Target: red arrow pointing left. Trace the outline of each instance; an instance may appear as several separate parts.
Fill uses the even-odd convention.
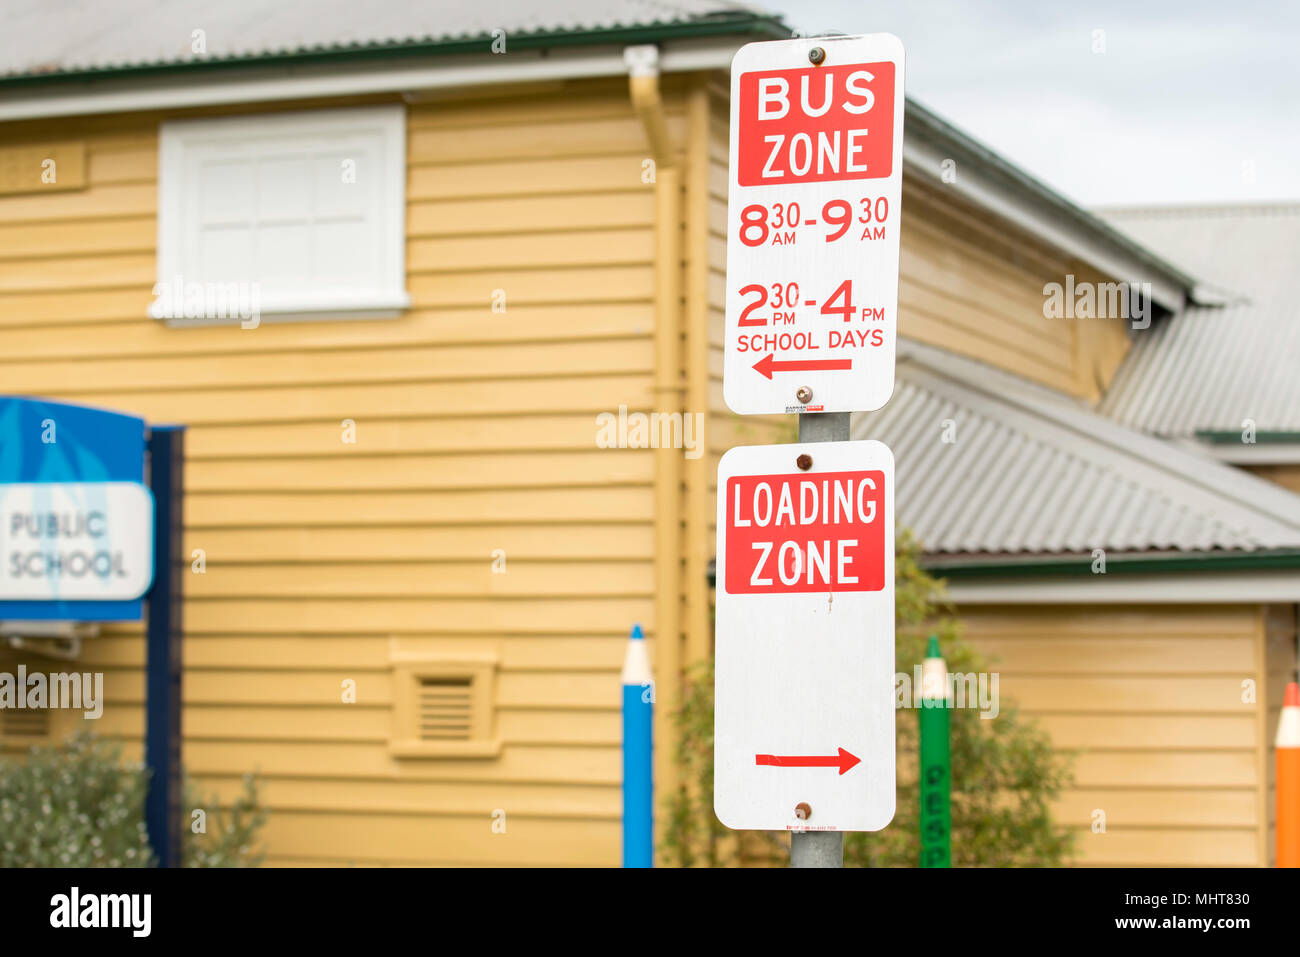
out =
[[[752,367],[766,378],[771,379],[774,372],[787,371],[847,370],[852,368],[852,359],[786,360],[776,360],[773,354],[768,353]]]
[[[767,754],[756,754],[756,765],[791,767],[838,767],[840,776],[861,762],[860,759],[840,746],[837,755],[815,756],[783,756]]]

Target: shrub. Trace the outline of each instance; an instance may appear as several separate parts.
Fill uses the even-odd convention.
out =
[[[1070,781],[1070,756],[1053,749],[1046,734],[1003,699],[998,717],[982,720],[975,708],[953,709],[950,740],[953,784],[951,818],[952,863],[956,866],[1061,865],[1069,857],[1073,836],[1052,822],[1050,808],[1054,799]],[[713,663],[709,660],[690,675],[676,720],[679,734],[676,758],[687,786],[668,797],[665,836],[660,856],[664,864],[683,866],[732,866],[742,863],[785,863],[789,843],[783,832],[731,832],[713,814]],[[918,564],[919,548],[904,532],[896,546],[896,671],[909,675],[924,656],[927,634],[938,634],[950,673],[988,672],[988,665],[960,635],[959,624],[943,597],[941,583],[927,575]],[[880,832],[846,834],[844,863],[848,866],[917,866],[920,854],[917,767],[917,720],[911,709],[897,711],[897,811],[891,824]]]
[[[185,783],[185,809],[206,808],[206,833],[197,834],[192,831],[192,821],[187,821],[184,830],[183,867],[256,867],[262,864],[265,853],[256,846],[258,832],[267,820],[268,812],[260,806],[256,778],[250,774],[243,776],[241,794],[228,809],[222,809],[215,795],[204,800],[187,776]]]
[[[144,821],[144,807],[150,772],[140,764],[123,762],[120,745],[90,733],[78,733],[60,745],[32,747],[25,759],[0,761],[0,867],[149,867],[155,863]],[[258,831],[265,822],[267,812],[259,807],[256,781],[248,775],[243,792],[227,813],[220,810],[215,801],[203,802],[186,779],[184,808],[213,808],[207,815],[206,833],[192,833],[188,813],[183,834],[183,864],[188,867],[259,866],[263,855],[253,848]]]

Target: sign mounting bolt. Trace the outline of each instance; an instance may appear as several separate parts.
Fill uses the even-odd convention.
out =
[[[809,51],[808,56],[810,62],[815,65],[819,65],[823,63],[826,57],[825,50],[820,47],[814,47]]]
[[[796,460],[797,467],[801,470],[807,471],[812,465],[812,457],[805,453],[799,455]]]
[[[801,802],[795,806],[795,815],[798,820],[808,820],[811,816],[811,809],[809,804],[805,802]]]
[[[806,386],[802,386],[797,389],[796,393],[796,397],[799,403],[807,405],[811,401],[813,393],[810,387]]]

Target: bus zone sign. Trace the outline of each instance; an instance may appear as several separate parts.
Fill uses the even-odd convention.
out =
[[[870,411],[883,407],[892,393],[894,381],[904,98],[902,41],[888,34],[755,42],[739,49],[732,64],[724,395],[729,408],[741,414]]]
[[[894,618],[894,462],[888,446],[874,440],[735,447],[723,455],[718,472],[715,712],[715,813],[729,828],[764,830],[879,830],[892,820],[895,802]]]

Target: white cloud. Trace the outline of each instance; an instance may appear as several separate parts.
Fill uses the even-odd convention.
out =
[[[1238,0],[1229,5],[1201,0],[1136,4],[1114,0],[1095,0],[1080,7],[1020,0],[998,4],[924,0],[766,0],[764,5],[782,12],[791,24],[807,31],[893,32],[902,38],[908,50],[908,92],[958,127],[1079,203],[1094,204],[1275,200],[1299,197],[1300,115],[1300,5]],[[1093,30],[1105,30],[1105,53],[1092,53]],[[1246,163],[1253,164],[1253,181],[1242,173]]]

